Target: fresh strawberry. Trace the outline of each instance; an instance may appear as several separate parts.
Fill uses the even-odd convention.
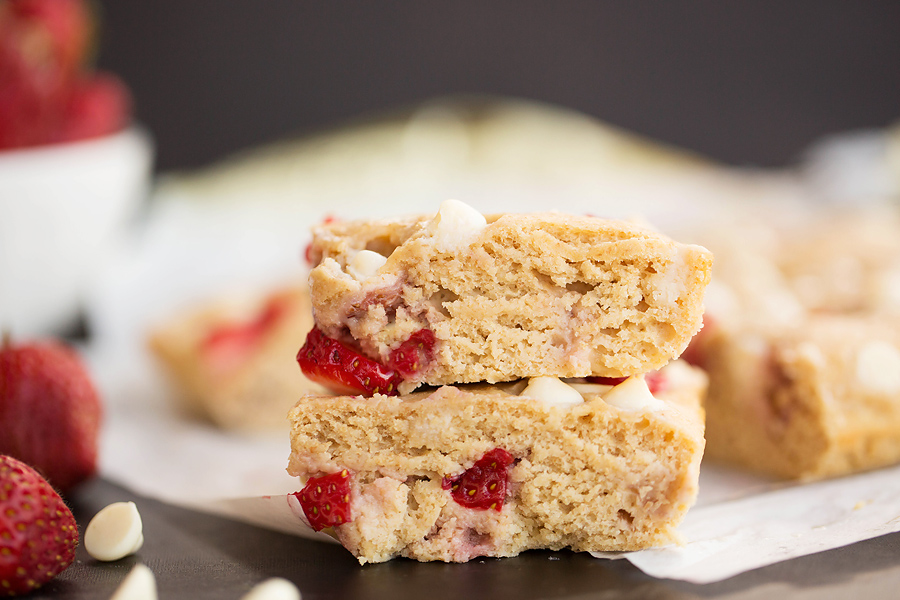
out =
[[[14,596],[28,593],[40,587],[72,564],[79,538],[76,522],[70,510],[45,479],[25,463],[9,456],[0,456],[0,596]]]
[[[468,508],[501,510],[505,500],[509,467],[514,461],[513,455],[501,448],[495,448],[484,455],[471,467],[458,476],[451,478],[444,477],[441,488],[450,490],[452,496],[457,503]]]
[[[124,129],[128,123],[131,111],[131,99],[127,88],[117,77],[106,73],[99,73],[90,77],[81,79],[74,83],[67,93],[60,126],[52,141],[64,142],[81,140],[108,135]]]
[[[654,394],[665,389],[666,381],[662,373],[658,371],[652,371],[645,374],[644,378],[650,392]],[[585,378],[587,382],[613,386],[615,386],[625,381],[628,377],[606,377],[594,376]]]
[[[64,77],[68,78],[80,70],[83,66],[93,31],[92,16],[85,0],[11,0],[8,8],[21,27],[29,27],[39,30],[49,43],[52,50],[52,60],[58,67]]]
[[[435,335],[431,330],[421,329],[413,334],[397,348],[392,351],[389,356],[388,364],[400,373],[405,379],[417,374],[433,360],[434,356]]]
[[[60,104],[64,88],[64,82],[57,66],[53,62],[49,40],[31,27],[22,27],[10,13],[10,5],[0,4],[0,149],[31,146],[42,143],[48,138],[60,119]]]
[[[81,482],[94,475],[96,471],[98,435],[102,408],[97,392],[82,362],[74,351],[57,342],[47,341],[14,346],[6,340],[0,346],[0,454],[9,454],[35,467],[58,489],[65,493]]]
[[[351,520],[350,507],[350,472],[345,469],[339,472],[319,477],[310,478],[302,491],[292,494],[298,499],[310,525],[314,530],[319,531],[327,527],[340,525]]]
[[[31,146],[55,141],[65,120],[67,99],[71,94],[70,89],[82,67],[91,30],[90,16],[83,0],[9,0],[0,3],[0,149]]]
[[[227,371],[242,364],[263,339],[264,335],[286,315],[290,307],[288,298],[283,295],[275,295],[269,299],[258,314],[252,319],[246,322],[224,324],[214,329],[201,341],[200,350],[207,362],[218,371]]]
[[[317,328],[313,328],[309,333],[304,344],[297,355],[297,360],[306,377],[327,387],[338,394],[361,394],[372,395],[378,393],[389,395],[397,395],[396,386],[402,379],[396,371],[373,360],[352,349],[338,341],[326,336]]]
[[[108,74],[94,75],[85,65],[93,31],[92,16],[85,0],[0,0],[0,149],[23,147],[91,138],[111,134],[124,128],[130,119],[131,100],[127,89],[119,80]]]

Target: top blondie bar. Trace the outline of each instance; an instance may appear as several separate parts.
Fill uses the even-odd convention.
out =
[[[712,254],[701,246],[680,244],[655,231],[629,222],[553,213],[483,215],[464,203],[448,199],[435,215],[383,220],[332,222],[315,227],[308,257],[314,266],[309,279],[315,326],[297,359],[311,367],[307,373],[328,384],[334,372],[344,370],[338,386],[366,393],[406,393],[421,385],[509,381],[532,376],[579,377],[624,377],[657,369],[679,355],[702,324],[703,294],[711,276]]]

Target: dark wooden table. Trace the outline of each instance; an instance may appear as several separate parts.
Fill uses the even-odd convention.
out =
[[[138,554],[113,563],[98,563],[80,547],[74,565],[30,598],[86,600],[108,599],[135,563],[144,562],[156,575],[160,600],[238,599],[258,581],[278,575],[296,582],[305,600],[346,598],[359,599],[498,600],[508,598],[582,599],[651,598],[656,600],[704,598],[753,599],[859,598],[874,599],[900,598],[900,532],[846,547],[773,565],[718,583],[702,586],[648,577],[624,560],[608,561],[570,552],[529,552],[515,558],[474,560],[466,564],[420,563],[402,558],[383,564],[361,566],[339,546],[298,538],[140,497],[111,483],[99,479],[82,487],[69,499],[82,531],[92,516],[104,506],[115,501],[135,500],[143,517],[145,544]]]

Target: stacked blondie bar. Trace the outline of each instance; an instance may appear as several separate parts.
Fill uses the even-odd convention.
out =
[[[484,216],[461,202],[446,201],[436,215],[372,221],[335,222],[315,228],[311,249],[310,293],[315,325],[296,358],[306,376],[340,395],[305,395],[290,413],[292,450],[287,471],[301,479],[303,489],[295,494],[298,512],[314,529],[330,531],[361,563],[385,561],[400,555],[420,560],[465,561],[477,556],[511,556],[534,547],[586,551],[633,550],[676,541],[676,528],[696,497],[699,466],[704,447],[702,398],[706,385],[704,373],[676,359],[702,325],[704,289],[710,278],[712,256],[703,247],[679,244],[654,231],[625,222],[553,213]]]

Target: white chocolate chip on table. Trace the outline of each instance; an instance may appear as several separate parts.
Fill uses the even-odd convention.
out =
[[[301,595],[298,589],[291,581],[281,578],[276,577],[264,581],[256,585],[246,594],[240,600],[300,600]]]
[[[112,595],[110,600],[157,600],[158,598],[155,578],[151,570],[143,564],[138,564],[132,569]]]
[[[108,505],[96,514],[90,522],[84,532],[84,546],[89,555],[99,561],[115,561],[137,552],[143,544],[142,521],[136,505],[132,502],[119,502]]]

